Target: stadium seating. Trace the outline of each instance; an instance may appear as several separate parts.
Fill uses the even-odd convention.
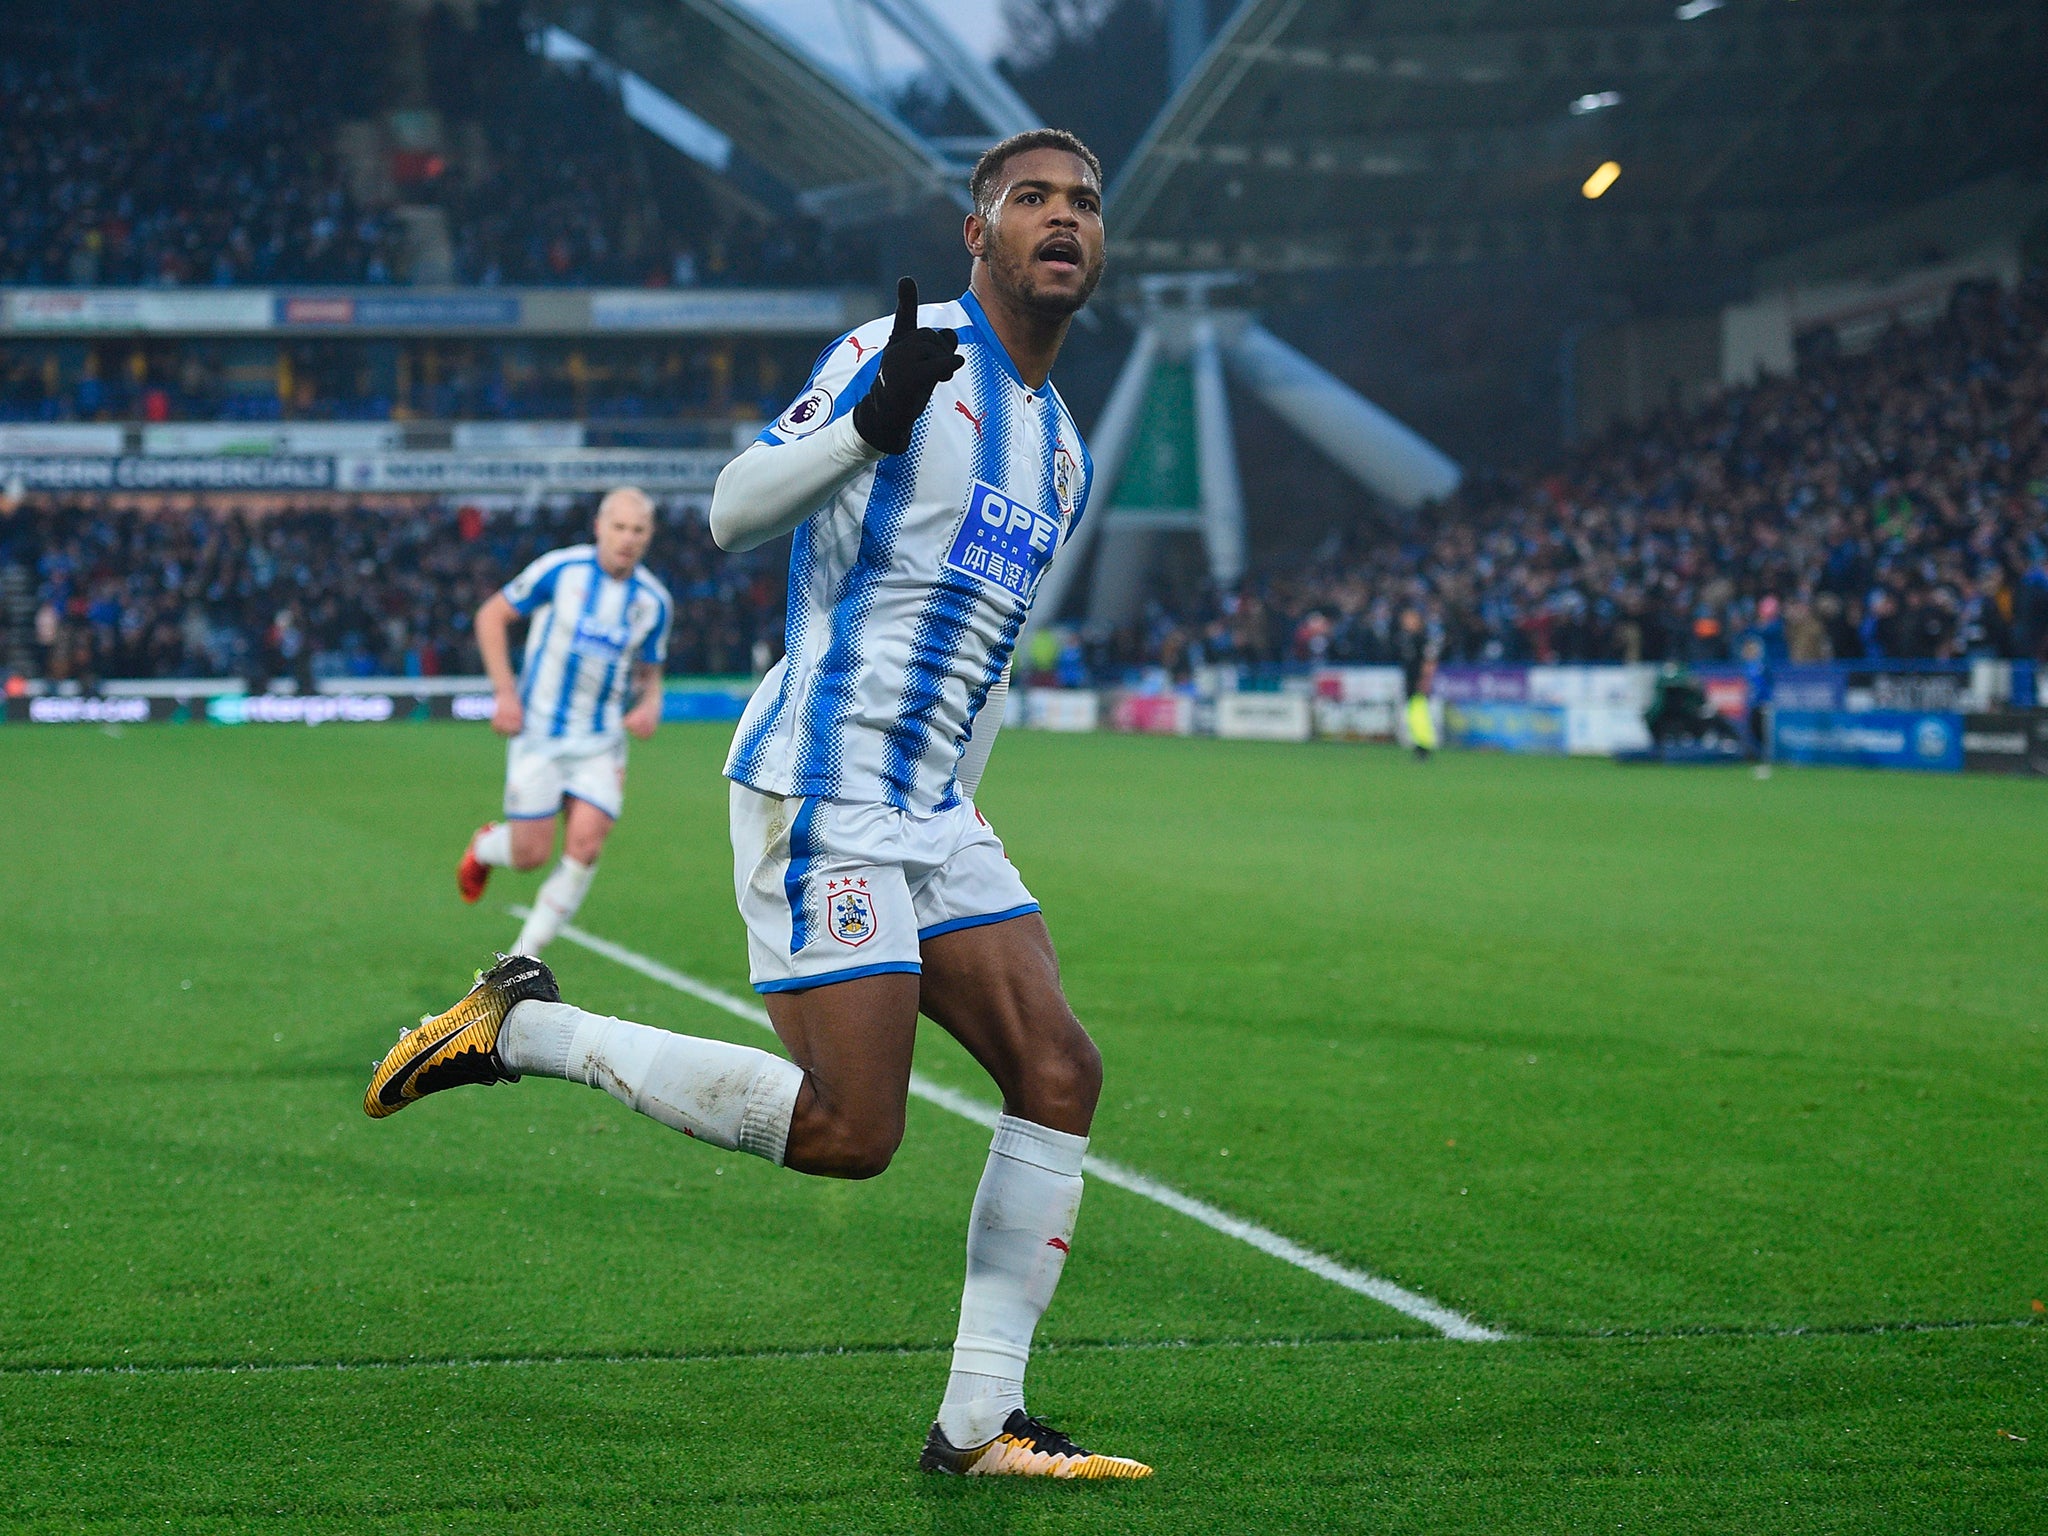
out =
[[[436,282],[531,284],[812,282],[872,274],[869,253],[794,217],[764,225],[714,201],[681,158],[629,124],[612,90],[543,62],[528,49],[515,5],[479,5],[473,31],[444,8],[414,19],[401,7],[331,7],[304,1],[141,4],[136,0],[67,0],[57,5],[11,8],[0,29],[0,282],[51,285]],[[445,229],[445,237],[422,241],[411,228]]]
[[[1198,664],[1389,660],[1399,611],[1412,603],[1426,610],[1448,661],[1719,661],[1739,656],[1752,638],[1768,661],[1996,656],[2048,659],[2048,275],[2037,273],[2011,292],[1980,285],[1957,289],[1944,319],[1922,330],[1895,329],[1855,356],[1810,343],[1795,377],[1730,391],[1708,406],[1617,429],[1559,464],[1469,490],[1399,533],[1370,521],[1346,543],[1258,569],[1239,593],[1209,594],[1185,612],[1158,596],[1140,627],[1091,638],[1098,672],[1147,662],[1183,673]]]
[[[9,629],[7,665],[50,679],[218,677],[293,678],[304,687],[327,677],[466,675],[481,671],[468,623],[481,600],[538,554],[588,537],[589,507],[489,517],[470,507],[412,516],[371,508],[286,512],[262,517],[177,513],[148,516],[81,506],[0,518],[0,618]],[[647,562],[677,599],[668,667],[678,673],[743,673],[756,663],[756,641],[780,653],[781,576],[760,557],[727,557],[715,550],[700,517],[687,516],[664,522]]]
[[[0,150],[0,281],[39,283],[228,283],[283,277],[317,281],[378,281],[390,277],[396,237],[389,223],[350,199],[327,141],[352,97],[349,51],[312,9],[285,5],[284,25],[222,36],[168,14],[154,27],[136,7],[101,6],[14,10],[0,31],[0,112],[10,128]],[[89,31],[74,26],[88,10],[117,24]]]

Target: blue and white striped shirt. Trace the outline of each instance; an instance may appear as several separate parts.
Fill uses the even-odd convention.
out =
[[[1007,665],[1042,573],[1085,511],[1093,469],[1078,428],[1051,383],[1028,390],[971,291],[957,301],[920,307],[919,325],[957,329],[965,366],[936,389],[906,451],[866,467],[795,531],[790,562],[785,659],[769,672],[748,704],[726,765],[726,776],[765,793],[888,804],[924,816],[960,803],[956,769],[977,713]],[[883,316],[828,347],[799,397],[759,438],[770,449],[815,432],[849,412],[872,384],[894,318]]]
[[[534,561],[502,589],[505,597],[530,623],[519,684],[525,717],[521,738],[564,756],[602,751],[620,740],[634,665],[663,663],[674,604],[665,586],[642,566],[623,579],[608,576],[600,567],[594,546],[585,544],[554,551]]]

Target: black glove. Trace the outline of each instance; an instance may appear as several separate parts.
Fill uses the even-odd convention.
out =
[[[851,411],[854,428],[869,445],[886,454],[902,453],[909,447],[914,423],[926,408],[938,383],[952,378],[965,361],[957,350],[957,331],[917,326],[918,295],[915,281],[906,275],[899,280],[897,312],[892,333],[882,352],[878,372],[866,396]]]

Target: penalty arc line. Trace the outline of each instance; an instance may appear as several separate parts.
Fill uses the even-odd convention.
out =
[[[1084,1164],[1089,1175],[1174,1211],[1202,1225],[1354,1293],[1368,1297],[1457,1341],[1495,1342],[1509,1337],[1392,1281],[1331,1259],[1259,1224],[1237,1216],[1091,1151]],[[567,924],[559,936],[591,952],[740,1019],[773,1031],[765,1009],[615,943]],[[993,1130],[999,1109],[913,1072],[909,1086],[911,1096]],[[514,905],[512,914],[523,918],[530,909]]]

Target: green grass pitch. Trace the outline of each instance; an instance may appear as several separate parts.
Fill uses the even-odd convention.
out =
[[[451,871],[465,834],[495,805],[501,748],[479,727],[0,729],[0,1044],[0,1527],[9,1530],[1299,1532],[2048,1531],[2048,909],[2048,785],[1788,770],[1773,777],[1455,754],[1421,766],[1383,749],[1014,734],[999,750],[982,801],[1047,910],[1073,997],[1109,1065],[1098,1151],[1514,1335],[1462,1344],[1130,1194],[1096,1184],[1031,1376],[1033,1405],[1095,1447],[1154,1461],[1156,1479],[1123,1487],[934,1483],[911,1468],[944,1377],[983,1130],[918,1102],[896,1166],[863,1186],[805,1180],[685,1141],[585,1089],[548,1081],[442,1096],[379,1125],[358,1109],[369,1065],[402,1025],[453,1000],[535,878],[500,876],[482,909],[456,900]],[[635,754],[626,816],[581,919],[585,928],[719,986],[744,992],[744,953],[730,894],[719,728],[670,728]],[[551,954],[571,1000],[673,1028],[763,1043],[752,1027],[565,942]],[[941,1083],[988,1096],[961,1052],[928,1031],[919,1067]]]

